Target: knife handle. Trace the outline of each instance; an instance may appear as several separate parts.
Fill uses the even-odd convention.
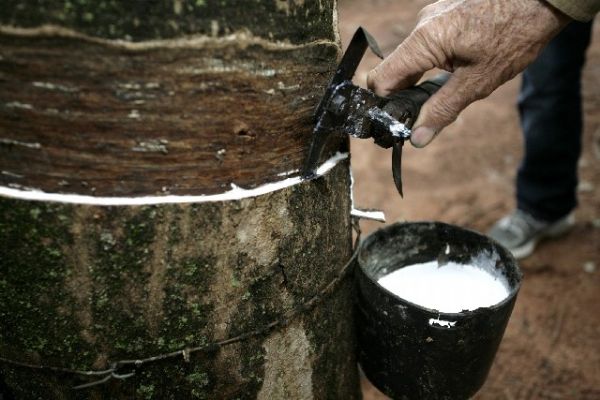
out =
[[[383,110],[399,121],[404,123],[409,128],[411,128],[418,116],[422,106],[425,102],[447,82],[452,74],[446,72],[438,75],[433,78],[413,87],[402,90],[388,97],[387,103],[383,106]]]

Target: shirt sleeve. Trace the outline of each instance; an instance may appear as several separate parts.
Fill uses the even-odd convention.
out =
[[[576,20],[584,22],[592,19],[600,10],[600,0],[545,0],[550,4],[568,16]]]

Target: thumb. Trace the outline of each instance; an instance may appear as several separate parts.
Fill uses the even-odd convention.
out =
[[[420,148],[429,144],[443,128],[454,122],[460,113],[469,105],[473,102],[487,96],[487,92],[479,80],[472,79],[478,74],[472,74],[469,68],[464,67],[456,70],[445,84],[432,96],[425,102],[414,125],[413,131],[410,139],[413,146]]]

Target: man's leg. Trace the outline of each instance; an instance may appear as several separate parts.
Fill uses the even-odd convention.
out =
[[[581,87],[581,73],[585,58],[585,53],[590,41],[591,23],[579,23],[575,22],[566,27],[544,50],[535,62],[524,71],[519,106],[521,124],[525,139],[525,155],[517,175],[517,207],[538,219],[550,222],[555,221],[569,214],[576,207],[577,170],[581,147],[582,124]]]
[[[581,89],[581,73],[585,59],[585,53],[590,41],[592,23],[573,23],[568,26],[545,48],[536,61],[525,70],[519,101],[521,124],[525,139],[525,155],[517,175],[517,210],[512,214],[498,221],[488,234],[509,249],[516,258],[524,258],[532,253],[538,241],[545,237],[556,236],[566,231],[573,224],[569,215],[576,205],[577,173],[578,161],[581,150],[582,122]]]

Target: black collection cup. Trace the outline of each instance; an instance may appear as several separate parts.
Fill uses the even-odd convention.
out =
[[[390,225],[371,234],[362,242],[358,257],[356,311],[359,353],[359,362],[364,373],[377,388],[393,399],[412,400],[460,400],[470,398],[481,388],[488,374],[513,308],[523,275],[510,252],[489,238],[473,231],[438,222],[416,222]],[[492,306],[454,313],[444,313],[406,301],[379,285],[378,279],[402,267],[435,260],[442,265],[446,262],[473,265],[497,276],[502,275],[508,283],[509,294],[504,300]]]

